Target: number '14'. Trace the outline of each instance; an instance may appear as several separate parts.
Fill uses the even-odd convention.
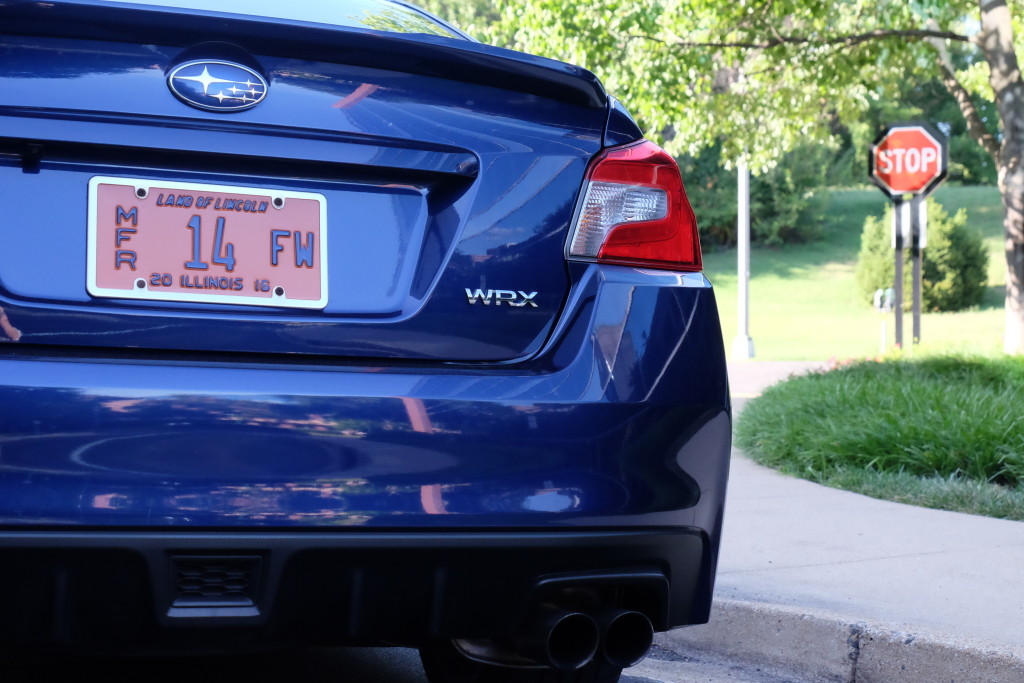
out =
[[[224,265],[229,273],[235,268],[234,245],[229,242],[225,244],[223,240],[225,224],[225,217],[217,217],[213,251],[211,259],[214,264]],[[210,265],[200,259],[201,243],[201,219],[200,215],[193,215],[186,227],[192,231],[192,260],[185,263],[184,267],[190,269],[206,270]]]

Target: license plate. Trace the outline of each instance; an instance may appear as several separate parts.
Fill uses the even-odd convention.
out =
[[[94,176],[89,182],[87,290],[92,296],[150,300],[323,309],[327,304],[326,199],[322,194],[230,186]]]

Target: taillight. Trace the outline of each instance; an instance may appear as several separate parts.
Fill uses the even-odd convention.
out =
[[[577,216],[567,248],[567,258],[674,270],[701,271],[702,265],[696,221],[684,189],[678,166],[670,156],[654,143],[645,140],[631,145],[609,149],[594,159],[588,170],[582,206]]]

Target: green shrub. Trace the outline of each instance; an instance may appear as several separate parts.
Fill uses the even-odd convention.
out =
[[[952,217],[932,198],[927,199],[927,245],[922,251],[922,309],[929,311],[956,311],[980,304],[984,294],[987,281],[988,256],[980,233],[967,226],[967,214],[962,208]],[[894,254],[891,244],[892,207],[890,203],[881,219],[870,215],[864,225],[855,276],[858,287],[866,302],[871,302],[876,290],[894,286],[895,278]],[[904,252],[904,304],[909,307],[912,297],[911,251],[907,248]]]

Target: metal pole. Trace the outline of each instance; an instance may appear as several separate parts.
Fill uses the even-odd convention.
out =
[[[895,293],[893,305],[895,316],[895,344],[897,348],[902,349],[903,339],[903,312],[902,308],[903,296],[903,231],[902,227],[903,215],[902,207],[903,203],[902,197],[893,200],[894,231],[895,277],[894,287]]]
[[[921,336],[921,304],[922,270],[921,240],[922,230],[920,218],[920,205],[925,199],[920,196],[915,196],[911,201],[910,205],[912,240],[911,248],[912,260],[912,320],[913,344],[919,344]]]
[[[737,188],[738,213],[737,218],[738,274],[738,332],[732,344],[732,358],[737,359],[749,359],[755,357],[754,344],[749,332],[749,297],[750,255],[749,171],[745,159],[740,159],[737,165],[738,177]]]

